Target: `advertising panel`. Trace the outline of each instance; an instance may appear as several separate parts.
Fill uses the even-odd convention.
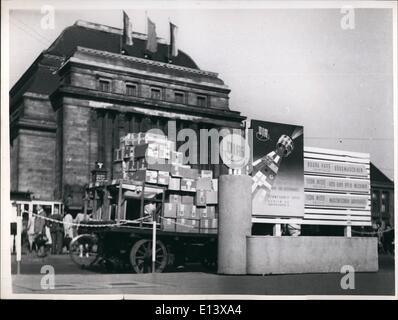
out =
[[[304,217],[304,167],[303,136],[303,127],[294,125],[252,120],[250,128],[252,131],[252,144],[253,152],[252,175],[253,180],[252,193],[253,198],[252,209],[253,215],[258,216],[289,217]]]

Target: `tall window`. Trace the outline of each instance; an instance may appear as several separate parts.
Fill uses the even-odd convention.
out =
[[[385,217],[389,215],[389,197],[389,193],[384,191],[383,191],[381,195],[381,200],[382,204],[381,205],[381,212],[383,217]]]
[[[127,84],[126,85],[126,95],[131,96],[137,96],[138,94],[138,88],[137,84],[133,84],[129,83]]]
[[[153,88],[155,87],[151,88],[151,97],[152,99],[156,99],[160,100],[162,98],[161,91],[162,93],[161,88]]]
[[[378,218],[380,215],[380,199],[379,192],[378,190],[374,190],[372,193],[372,205],[371,209],[372,215],[374,218]]]
[[[206,107],[207,105],[207,100],[205,96],[197,96],[197,106],[202,107]]]
[[[111,84],[110,80],[102,79],[100,79],[99,82],[99,90],[105,92],[110,92],[111,90]]]
[[[177,91],[175,92],[174,93],[174,98],[176,103],[184,103],[185,101],[185,96],[184,92],[181,92]]]

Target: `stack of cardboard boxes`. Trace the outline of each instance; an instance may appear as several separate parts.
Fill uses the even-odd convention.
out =
[[[167,140],[167,136],[150,133],[131,133],[121,138],[120,148],[115,151],[115,158],[113,172],[113,176],[117,179],[141,181],[166,187],[166,201],[163,208],[162,227],[164,231],[202,233],[217,233],[218,179],[213,179],[212,171],[195,169],[183,164],[183,153],[175,151],[175,142]]]

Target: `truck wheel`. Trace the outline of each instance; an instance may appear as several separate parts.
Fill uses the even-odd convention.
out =
[[[152,240],[146,239],[141,239],[134,243],[130,252],[130,262],[133,268],[136,273],[147,273],[152,271]],[[156,252],[155,267],[155,271],[160,273],[164,270],[167,265],[168,259],[168,255],[166,247],[159,239],[156,243]]]

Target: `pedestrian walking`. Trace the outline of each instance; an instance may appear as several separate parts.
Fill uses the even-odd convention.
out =
[[[50,221],[49,226],[51,233],[52,248],[51,251],[52,254],[61,254],[63,246],[64,238],[63,217],[60,213],[54,213],[50,218],[54,221]]]

